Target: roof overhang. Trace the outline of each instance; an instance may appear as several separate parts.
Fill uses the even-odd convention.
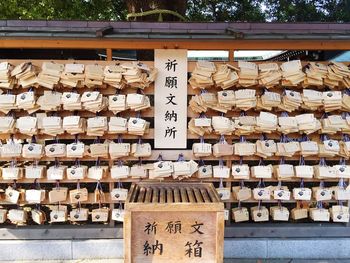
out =
[[[174,22],[126,22],[104,21],[57,21],[35,20],[0,20],[0,47],[16,47],[21,44],[28,49],[32,45],[39,48],[40,44],[36,41],[45,40],[45,45],[49,48],[61,47],[63,42],[71,48],[87,48],[96,47],[94,43],[103,43],[103,48],[133,48],[137,49],[146,48],[173,48],[208,49],[290,49],[293,42],[296,49],[349,49],[350,37],[350,23],[238,23],[224,22],[220,23]],[[135,42],[142,43],[148,42],[147,46],[139,45]],[[30,40],[27,44],[23,39]],[[78,45],[75,41],[81,41]]]

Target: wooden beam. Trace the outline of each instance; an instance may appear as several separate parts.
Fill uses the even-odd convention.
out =
[[[349,50],[350,46],[350,40],[270,40],[242,40],[194,39],[188,40],[176,39],[158,39],[154,40],[148,39],[80,39],[76,40],[70,39],[30,39],[24,38],[16,39],[10,38],[12,39],[0,39],[0,48],[58,48],[89,49],[104,49],[108,48],[117,49],[147,49],[164,48],[164,46],[171,48],[203,50],[275,50],[285,50],[289,49],[298,50]]]

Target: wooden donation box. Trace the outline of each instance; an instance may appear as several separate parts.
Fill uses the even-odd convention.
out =
[[[153,183],[141,182],[131,186],[125,207],[124,234],[125,258],[125,262],[140,263],[178,263],[203,262],[207,263],[216,262],[223,262],[224,218],[224,204],[220,202],[220,199],[212,184],[206,183]]]

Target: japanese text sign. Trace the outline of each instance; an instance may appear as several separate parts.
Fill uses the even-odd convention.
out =
[[[171,49],[157,49],[155,52],[155,66],[158,70],[158,74],[155,83],[155,133],[154,137],[155,141],[155,148],[184,149],[187,145],[187,50]]]

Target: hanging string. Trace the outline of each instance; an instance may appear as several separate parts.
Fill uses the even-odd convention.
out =
[[[75,164],[74,164],[76,167],[80,167],[80,161],[77,157],[75,160]]]
[[[347,88],[343,90],[343,93],[349,96],[350,96],[350,89],[348,88]]]
[[[41,207],[40,203],[35,205],[36,206],[36,210],[41,211]]]
[[[13,168],[15,168],[17,164],[17,160],[14,158],[12,158],[10,163],[10,167]]]
[[[93,144],[101,143],[100,142],[100,138],[101,137],[97,136],[94,141]]]
[[[342,215],[344,213],[343,210],[343,201],[342,200],[338,200],[338,204],[340,207],[340,214]]]
[[[40,190],[41,190],[41,187],[39,182],[38,179],[34,179],[33,185],[33,189]]]
[[[278,180],[277,188],[280,190],[282,190],[282,181],[280,180]]]
[[[263,141],[268,141],[268,139],[265,133],[262,133],[260,137],[260,140]]]
[[[282,112],[281,113],[281,117],[289,117],[289,116],[288,112],[284,111]]]
[[[339,163],[339,165],[344,166],[346,166],[346,163],[345,158],[341,157],[343,158],[340,158]],[[344,168],[345,170],[345,167]]]
[[[281,157],[280,160],[280,165],[284,165],[285,163],[285,157]]]
[[[306,142],[310,141],[309,137],[305,134],[304,133],[301,137],[300,143],[301,142]]]
[[[264,165],[264,161],[262,157],[260,157],[259,161],[258,166],[263,166]]]
[[[9,140],[9,144],[15,144],[14,140],[14,136],[15,135],[11,134]]]
[[[33,167],[36,168],[38,167],[39,161],[40,160],[34,159],[33,160]]]
[[[199,114],[199,118],[207,118],[205,114],[205,113],[202,112]]]
[[[338,187],[343,190],[344,188],[345,190],[346,185],[345,187],[344,179],[342,178],[340,178],[338,183]]]
[[[119,180],[118,179],[117,188],[119,189],[123,188],[123,185],[121,181]]]
[[[140,88],[137,89],[137,94],[139,94],[144,95],[144,91]]]
[[[222,170],[224,167],[224,161],[221,157],[219,160],[219,165]]]
[[[223,144],[227,144],[226,140],[223,134],[221,135],[220,136],[219,143]]]
[[[101,186],[100,180],[98,180],[96,186],[95,191],[97,191],[97,192],[99,207],[100,208],[103,206],[101,205],[104,200],[104,197],[102,185]]]
[[[79,199],[78,201],[78,212],[80,212],[81,208],[81,203]],[[77,183],[77,190],[80,190],[80,181],[78,178]]]
[[[56,180],[56,189],[58,189],[59,191],[60,187],[60,181],[58,180]]]
[[[321,141],[323,142],[329,140],[327,135],[325,134],[321,134],[320,137]]]
[[[221,189],[224,188],[223,183],[223,178],[220,178],[219,188]]]
[[[242,117],[246,116],[246,111],[242,110],[240,112],[240,116]]]
[[[58,157],[55,157],[55,168],[58,168],[59,166],[59,162]]]
[[[123,203],[119,201],[119,209],[120,215],[122,213],[123,209]]]
[[[285,143],[289,140],[287,140],[287,136],[285,134],[281,134],[280,139],[280,143]]]
[[[240,180],[240,189],[243,189],[244,187],[244,180]]]
[[[258,209],[260,212],[261,208],[261,202],[263,201],[259,200],[258,203]]]
[[[185,160],[184,156],[181,152],[178,157],[177,162],[184,162]]]
[[[164,161],[161,153],[160,153],[157,159],[158,163],[160,161]]]
[[[95,162],[95,166],[98,167],[100,167],[100,157],[98,157]]]
[[[323,189],[324,187],[324,182],[325,181],[321,180],[319,185],[320,189]]]
[[[138,165],[141,166],[142,166],[142,157],[139,157],[138,160]]]
[[[123,139],[122,135],[118,135],[118,137],[117,141],[119,144],[123,143]]]
[[[13,180],[13,184],[12,187],[15,191],[17,188],[17,180]]]
[[[322,166],[327,166],[326,162],[324,157],[322,157],[321,159],[320,157],[319,165]]]
[[[317,201],[316,208],[321,209],[323,208],[323,204],[322,201]]]
[[[278,200],[278,206],[281,212],[283,209],[281,200]]]
[[[260,179],[259,180],[257,187],[258,188],[265,188],[265,184],[263,179],[262,178]]]

